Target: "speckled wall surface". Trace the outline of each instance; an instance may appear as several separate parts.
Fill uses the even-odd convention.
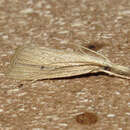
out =
[[[25,81],[19,81],[8,79],[3,75],[3,71],[9,63],[9,60],[14,51],[17,46],[32,43],[59,49],[67,49],[73,52],[73,48],[72,44],[79,44],[79,41],[87,41],[82,43],[85,47],[89,46],[95,49],[107,57],[112,61],[126,66],[130,66],[130,0],[54,0],[0,0],[0,71],[0,130],[130,130],[130,80],[123,79],[100,74],[91,76],[87,75],[72,78],[52,80],[48,80],[38,81],[34,83]]]

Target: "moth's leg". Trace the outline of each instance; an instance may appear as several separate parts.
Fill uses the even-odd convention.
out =
[[[31,82],[31,83],[35,83],[37,81],[41,79],[35,78],[37,79],[33,79]]]
[[[78,53],[85,55],[86,55],[86,52],[83,51],[83,46],[81,45],[74,44],[72,45],[76,46],[76,50],[78,50]]]
[[[101,72],[101,68],[96,66],[92,66],[92,69],[91,67],[88,73],[94,73]]]
[[[76,45],[83,54],[87,54],[82,50],[84,49],[90,52],[102,57],[103,58],[108,62],[110,62],[110,60],[101,54],[97,52],[83,46],[78,44],[76,44]],[[80,42],[84,42],[86,41],[82,41]]]
[[[75,45],[77,46],[79,51],[81,52],[79,53],[86,55],[86,53],[85,53],[80,45]]]

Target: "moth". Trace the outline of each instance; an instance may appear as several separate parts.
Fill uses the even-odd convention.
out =
[[[86,48],[82,46],[78,46],[79,50],[79,51],[72,52],[67,50],[62,50],[54,49],[46,47],[41,47],[37,45],[32,44],[30,45],[25,45],[21,46],[16,49],[15,53],[11,59],[10,63],[5,73],[8,78],[16,79],[21,80],[32,80],[34,81],[44,79],[52,79],[59,78],[68,77],[85,74],[89,73],[93,73],[104,72],[108,74],[127,79],[130,79],[130,68],[119,65],[113,63],[101,54],[90,49]],[[87,52],[83,51],[85,49]]]

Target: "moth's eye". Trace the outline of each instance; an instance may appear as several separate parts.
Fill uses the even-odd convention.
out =
[[[44,69],[46,67],[42,66],[41,65],[40,69]]]
[[[108,66],[104,66],[104,70],[111,71],[111,68]]]
[[[88,48],[94,50],[96,47],[93,45],[89,45]]]

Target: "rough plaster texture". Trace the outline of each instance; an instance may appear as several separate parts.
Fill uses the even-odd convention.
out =
[[[100,74],[96,75],[86,75],[79,77],[63,79],[38,81],[34,83],[25,81],[22,82],[8,79],[3,75],[3,71],[9,63],[10,56],[14,53],[14,49],[19,45],[34,43],[43,46],[53,47],[61,49],[69,49],[73,51],[72,43],[75,44],[79,44],[81,39],[87,42],[81,43],[85,46],[95,46],[96,50],[103,54],[112,61],[123,65],[130,66],[130,0],[55,0],[0,0],[0,76],[0,130],[130,130],[130,81],[127,80]],[[98,118],[97,122],[94,124],[89,125],[89,124],[84,125],[79,123],[75,119],[77,115],[84,113],[85,112],[91,112],[96,114]]]

